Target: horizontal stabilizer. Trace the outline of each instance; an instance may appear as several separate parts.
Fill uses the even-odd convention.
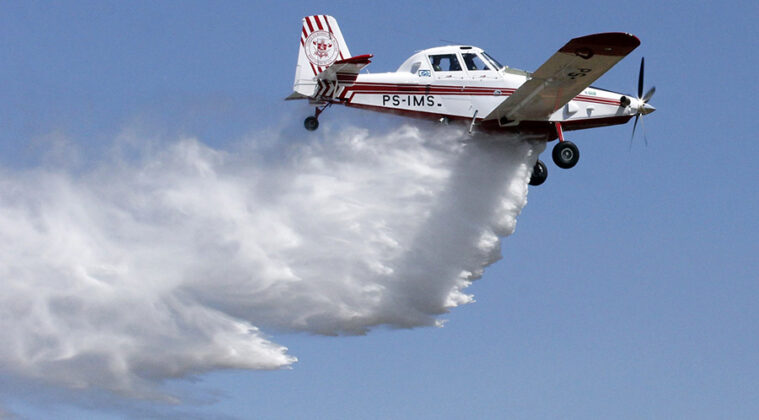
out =
[[[285,100],[290,100],[305,99],[309,99],[309,96],[303,94],[298,92],[293,92],[292,94],[285,98]]]
[[[335,62],[317,76],[317,80],[336,82],[343,86],[353,85],[360,71],[366,66],[371,63],[370,59],[374,56],[370,54],[366,54],[341,60]]]

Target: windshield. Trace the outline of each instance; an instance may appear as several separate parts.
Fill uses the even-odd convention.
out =
[[[493,67],[499,70],[505,66],[502,65],[495,59],[483,51],[482,54],[485,59],[488,60]]]
[[[473,53],[462,53],[463,60],[468,70],[472,71],[485,70],[491,70],[490,66],[491,67],[495,67],[492,65],[487,65],[477,54]]]

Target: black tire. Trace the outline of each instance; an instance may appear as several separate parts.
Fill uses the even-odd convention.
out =
[[[574,167],[577,163],[579,159],[579,150],[575,144],[569,141],[563,141],[555,145],[553,149],[552,155],[554,163],[560,168],[567,169]]]
[[[548,173],[547,168],[542,161],[538,160],[535,165],[529,182],[529,185],[537,186],[543,184],[547,178]]]
[[[304,121],[304,127],[309,131],[314,131],[318,128],[319,124],[318,120],[317,118],[313,116],[308,116]]]

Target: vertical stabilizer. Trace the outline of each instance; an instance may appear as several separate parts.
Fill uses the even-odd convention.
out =
[[[310,97],[314,96],[317,84],[316,76],[336,61],[352,57],[351,56],[336,20],[332,16],[322,15],[304,17],[300,38],[300,46],[294,84],[294,92]]]

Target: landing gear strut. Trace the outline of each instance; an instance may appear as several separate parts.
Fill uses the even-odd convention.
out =
[[[555,126],[559,138],[559,142],[554,147],[552,153],[552,157],[555,164],[561,168],[566,169],[574,167],[577,163],[579,159],[579,150],[575,144],[564,139],[563,130],[560,123],[556,121]]]
[[[579,159],[579,150],[575,144],[564,139],[563,130],[560,122],[554,124],[559,141],[554,147],[552,153],[552,157],[555,164],[560,168],[567,169],[574,167],[577,163]],[[545,165],[542,161],[537,160],[528,184],[535,186],[543,184],[546,181],[548,172]]]
[[[328,107],[332,104],[328,103],[321,107],[315,107],[315,115],[307,117],[304,121],[304,127],[309,131],[313,131],[317,129],[319,125],[318,118],[321,113]]]

